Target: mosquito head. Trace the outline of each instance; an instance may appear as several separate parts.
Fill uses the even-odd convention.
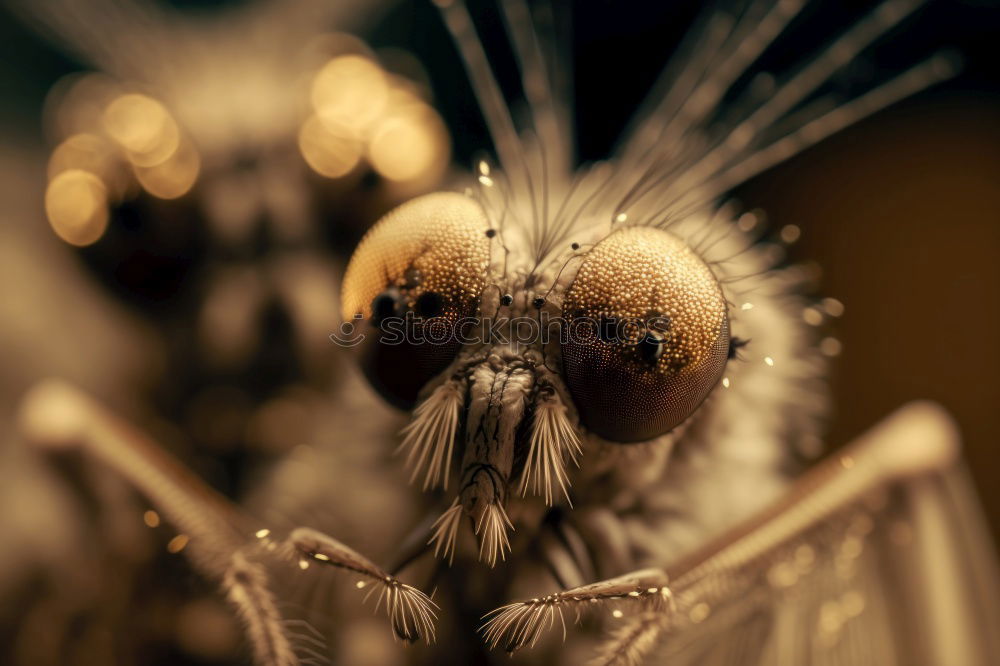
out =
[[[463,514],[478,538],[480,559],[492,565],[508,551],[512,504],[528,494],[540,496],[547,505],[570,504],[571,471],[579,464],[584,440],[618,443],[649,441],[666,434],[687,418],[718,383],[730,351],[727,305],[714,274],[685,242],[662,229],[625,225],[582,229],[562,251],[539,251],[540,241],[530,225],[511,223],[520,213],[510,201],[497,214],[487,198],[442,192],[418,198],[387,214],[364,238],[352,257],[343,284],[344,318],[361,323],[355,342],[362,366],[371,383],[389,402],[414,412],[400,444],[413,478],[428,489],[458,481],[454,503],[438,522],[434,538],[450,557]],[[486,169],[479,176],[485,190],[496,186]]]

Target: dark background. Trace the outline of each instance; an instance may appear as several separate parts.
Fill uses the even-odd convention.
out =
[[[966,439],[966,454],[995,532],[1000,526],[1000,487],[996,484],[1000,351],[996,334],[1000,304],[1000,72],[993,62],[1000,17],[996,3],[944,1],[931,4],[872,49],[865,61],[836,83],[847,92],[886,71],[896,71],[945,46],[961,52],[966,66],[958,77],[885,110],[743,185],[733,194],[748,208],[763,208],[773,230],[792,223],[803,229],[802,239],[791,249],[792,260],[815,261],[823,269],[819,295],[832,295],[846,303],[846,312],[833,331],[845,345],[833,368],[835,411],[829,441],[842,444],[903,403],[919,397],[940,401],[956,418]],[[568,6],[556,2],[559,37],[572,54],[576,133],[581,160],[604,158],[699,8],[692,2],[657,3],[600,0]],[[412,2],[387,11],[367,37],[376,46],[401,46],[415,52],[427,69],[437,102],[453,134],[456,160],[463,165],[490,144],[454,49],[430,2]],[[0,134],[4,143],[49,150],[41,131],[40,111],[45,92],[62,74],[86,68],[6,15],[0,14]],[[837,2],[807,12],[764,64],[778,70],[814,48],[869,6],[861,2]],[[471,7],[506,92],[516,92],[517,85],[498,20],[479,2]],[[187,1],[173,4],[214,12],[231,3]]]

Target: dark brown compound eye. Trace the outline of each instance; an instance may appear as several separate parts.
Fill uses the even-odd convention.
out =
[[[729,351],[729,328],[726,304],[719,285],[708,266],[680,239],[662,230],[643,227],[627,227],[611,234],[588,252],[563,300],[563,316],[569,323],[569,334],[562,346],[564,376],[584,427],[606,439],[618,442],[646,441],[670,431],[694,412],[720,380]]]
[[[477,310],[489,260],[488,222],[478,202],[456,193],[438,193],[419,197],[389,212],[364,236],[349,262],[342,286],[342,313],[346,321],[360,317],[367,322],[364,341],[358,347],[362,369],[375,389],[391,404],[406,409],[413,406],[421,389],[453,361]]]

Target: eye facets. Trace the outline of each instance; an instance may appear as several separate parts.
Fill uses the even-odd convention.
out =
[[[403,408],[411,408],[423,386],[452,362],[460,346],[456,333],[461,320],[476,313],[479,296],[485,285],[485,274],[489,258],[488,222],[479,204],[467,197],[452,193],[437,193],[412,200],[383,217],[362,240],[351,259],[343,283],[343,317],[349,320],[358,316],[371,322],[378,330],[358,344],[362,368],[372,384],[388,402]],[[417,317],[411,321],[405,321],[408,312]]]
[[[719,286],[709,267],[681,240],[659,229],[629,226],[608,236],[588,253],[564,298],[563,311],[567,318],[594,322],[594,336],[568,340],[562,347],[564,376],[585,427],[607,439],[621,442],[644,441],[667,432],[689,416],[719,381],[729,351],[729,332],[726,305]]]

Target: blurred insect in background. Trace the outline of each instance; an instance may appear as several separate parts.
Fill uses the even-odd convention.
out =
[[[336,315],[337,234],[348,239],[358,230],[352,215],[368,215],[440,180],[448,159],[448,136],[437,114],[420,97],[414,84],[382,69],[360,41],[345,35],[325,35],[314,42],[325,64],[289,90],[249,91],[262,98],[283,100],[286,120],[275,112],[253,121],[231,108],[223,117],[239,118],[250,127],[224,126],[217,136],[199,116],[179,124],[162,102],[97,73],[66,82],[53,104],[64,138],[51,157],[45,207],[52,227],[65,241],[81,247],[85,260],[131,302],[153,310],[160,326],[168,326],[169,361],[194,358],[195,364],[174,371],[168,395],[161,396],[168,417],[182,419],[201,447],[225,449],[249,420],[267,417],[244,413],[301,381],[323,388],[334,360],[327,337],[330,319]],[[260,431],[252,442],[265,457],[292,446]],[[370,186],[364,197],[355,193],[367,173]],[[302,109],[304,87],[311,95],[310,113]],[[201,130],[192,140],[182,128],[190,126]],[[229,98],[235,104],[248,107],[252,101]],[[198,95],[198,89],[186,88],[182,94]]]
[[[278,459],[322,429],[325,396],[339,381],[337,350],[326,337],[338,311],[338,276],[349,249],[372,221],[397,203],[439,185],[450,161],[450,138],[430,99],[424,73],[415,58],[400,50],[376,52],[356,37],[328,30],[366,25],[379,3],[307,2],[262,2],[208,12],[184,11],[149,2],[10,3],[15,14],[99,71],[65,76],[50,91],[42,120],[55,146],[48,160],[44,212],[52,231],[75,250],[91,277],[125,308],[112,357],[140,357],[141,371],[106,381],[135,408],[154,417],[166,439],[184,441],[172,449],[223,493],[240,498]],[[141,594],[155,607],[167,586],[102,573],[92,564],[88,582],[58,583],[60,612],[19,613],[19,630],[8,641],[14,662],[70,661],[75,651],[62,645],[62,635],[96,661],[107,661],[103,627],[122,621],[92,607]],[[85,520],[62,511],[58,522],[99,525],[85,540],[109,543],[100,570],[142,572],[134,563],[152,557],[148,534],[106,534],[103,512],[126,497],[102,477],[84,471],[81,488],[101,487],[92,513],[83,502]],[[131,633],[141,661],[168,630],[143,626]],[[86,603],[91,584],[102,589],[101,604]],[[116,375],[95,353],[96,374]],[[80,309],[97,311],[92,302],[80,299]],[[77,542],[77,562],[88,562]]]
[[[804,2],[755,2],[708,14],[694,29],[610,160],[574,171],[568,104],[555,76],[567,66],[533,30],[530,8],[517,1],[499,6],[521,77],[526,114],[512,114],[464,4],[442,1],[442,13],[467,68],[496,150],[497,164],[482,159],[465,193],[441,192],[414,199],[383,217],[358,245],[343,278],[341,344],[353,347],[365,376],[387,402],[412,412],[397,447],[411,478],[426,493],[422,505],[399,507],[415,520],[386,570],[344,543],[362,535],[329,530],[317,520],[283,528],[255,523],[167,461],[138,433],[77,391],[57,383],[39,387],[25,405],[25,428],[37,442],[79,446],[121,471],[191,540],[186,550],[199,570],[219,582],[242,616],[257,662],[287,664],[338,657],[338,638],[330,638],[331,654],[315,653],[324,615],[297,593],[323,568],[350,572],[355,587],[384,603],[395,634],[407,642],[425,641],[406,655],[422,663],[478,663],[489,659],[482,643],[539,663],[579,663],[595,640],[569,626],[601,614],[618,627],[596,645],[596,663],[985,663],[997,647],[989,629],[997,623],[995,564],[956,456],[956,437],[944,416],[928,405],[912,406],[839,455],[792,482],[797,454],[815,454],[826,404],[823,351],[805,322],[839,313],[838,301],[809,302],[802,293],[809,276],[801,267],[781,265],[781,248],[761,236],[758,216],[725,201],[738,184],[868,115],[954,74],[955,58],[941,53],[846,100],[825,94],[832,78],[921,4],[892,0],[876,7],[785,75],[752,70],[800,16]],[[332,486],[307,502],[350,513],[354,497]],[[278,472],[261,497],[272,499],[304,478]],[[546,635],[555,625],[575,639],[564,644]]]
[[[167,418],[181,421],[200,447],[224,452],[251,420],[266,423],[268,406],[280,408],[282,393],[304,381],[315,388],[327,386],[334,357],[327,339],[330,320],[336,316],[338,251],[390,206],[439,183],[449,160],[449,137],[436,111],[424,101],[421,84],[385,70],[365,43],[349,35],[317,33],[348,8],[340,3],[298,2],[288,6],[266,3],[207,17],[183,15],[146,3],[95,3],[84,8],[71,3],[23,9],[82,52],[104,71],[60,80],[49,99],[49,125],[60,141],[49,161],[46,212],[54,231],[69,244],[82,247],[82,256],[113,291],[156,316],[157,326],[166,329],[167,365],[174,366],[170,383],[158,399]],[[250,437],[264,459],[295,445],[263,427]],[[397,51],[394,59],[420,76],[419,63]],[[109,31],[101,40],[92,38],[96,29]]]
[[[191,345],[199,347],[219,375],[250,385],[255,374],[285,374],[289,380],[330,365],[327,324],[337,299],[330,253],[340,246],[336,234],[351,238],[352,216],[369,218],[439,181],[449,160],[449,139],[437,113],[423,100],[419,84],[384,70],[363,42],[346,34],[317,34],[316,23],[327,24],[346,8],[340,3],[297,2],[287,7],[268,3],[209,17],[180,15],[146,3],[97,3],[84,8],[71,4],[23,9],[81,51],[105,73],[69,77],[56,86],[49,103],[50,126],[60,142],[50,159],[46,211],[54,232],[71,244],[84,247],[83,257],[131,301],[178,311],[170,338],[180,358]],[[293,339],[254,340],[260,329],[255,320],[292,319],[284,326],[269,326]],[[193,377],[177,386],[178,393],[189,394],[201,378]],[[116,26],[101,40],[93,39],[92,30]],[[196,280],[206,271],[208,286]]]

